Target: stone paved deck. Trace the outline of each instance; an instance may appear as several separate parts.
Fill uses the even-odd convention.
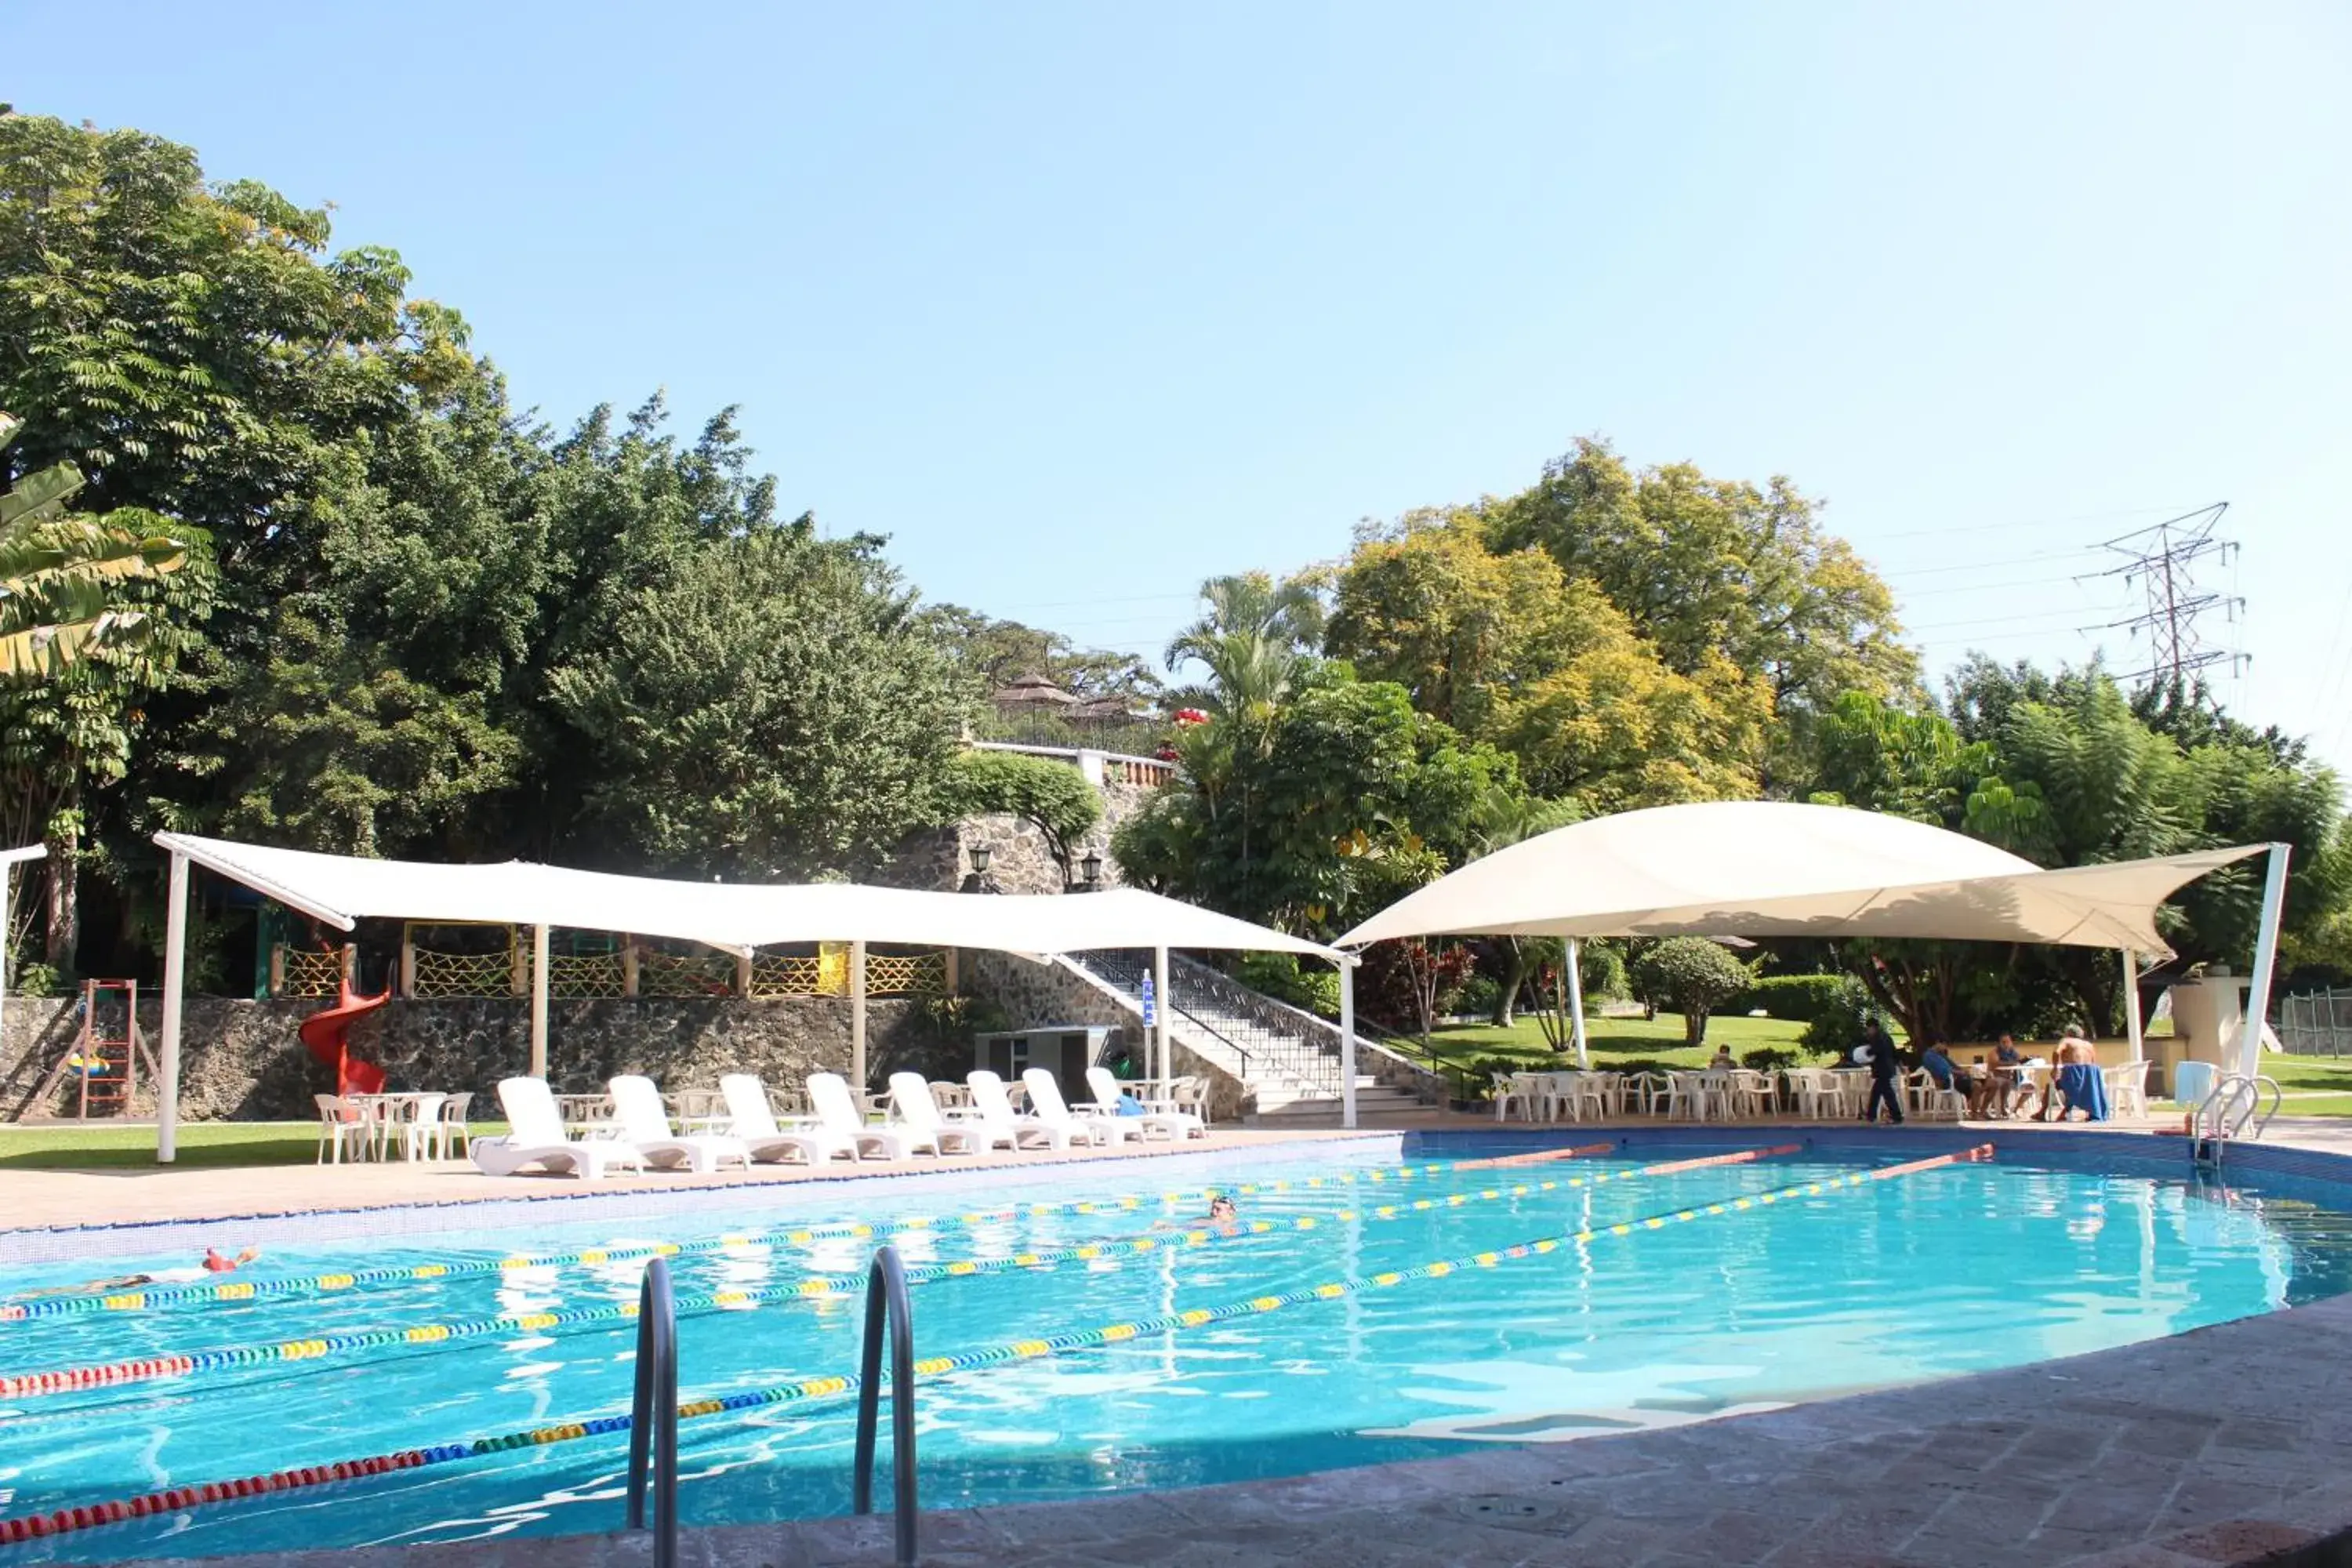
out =
[[[938,1565],[1030,1563],[1050,1568],[1200,1568],[1288,1563],[1314,1568],[1580,1563],[1602,1568],[2210,1568],[2218,1563],[2352,1563],[2352,1419],[2337,1369],[2352,1363],[2352,1296],[2067,1360],[1663,1430],[1549,1445],[1479,1448],[1454,1458],[1192,1490],[925,1515],[923,1563]],[[216,1559],[223,1568],[631,1568],[652,1562],[647,1536],[609,1535]],[[892,1561],[887,1521],[839,1519],[688,1531],[682,1562],[709,1568],[862,1568]],[[2352,1152],[2352,1127],[2279,1123],[2271,1140],[2332,1152]]]

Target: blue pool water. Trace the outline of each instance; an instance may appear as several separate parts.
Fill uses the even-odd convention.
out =
[[[2095,1173],[2007,1154],[1992,1164],[1958,1166],[1561,1247],[1542,1256],[925,1382],[919,1401],[924,1505],[949,1507],[1228,1481],[1458,1451],[1464,1444],[1568,1439],[2021,1363],[2153,1338],[2352,1289],[2352,1226],[2340,1188],[2286,1180],[2192,1190],[2171,1163],[2142,1174]],[[918,1355],[940,1355],[1379,1274],[1891,1163],[1900,1152],[1814,1152],[1763,1163],[1486,1199],[1484,1192],[1707,1151],[1649,1147],[1562,1165],[1369,1181],[1399,1163],[1392,1142],[1217,1161],[1133,1161],[994,1177],[981,1190],[895,1182],[780,1191],[769,1210],[404,1237],[395,1245],[274,1246],[253,1277],[700,1239],[763,1228],[959,1214],[1027,1200],[1143,1198],[1138,1209],[1026,1216],[895,1238],[912,1266],[1142,1235],[1160,1217],[1197,1218],[1202,1202],[1163,1205],[1160,1194],[1280,1176],[1290,1187],[1244,1196],[1244,1216],[1282,1226],[1201,1246],[948,1279],[915,1290]],[[224,1371],[159,1383],[0,1401],[0,1518],[626,1411],[635,1334],[626,1322]],[[626,1440],[608,1435],[0,1547],[0,1565],[607,1530],[618,1524]],[[633,1301],[638,1264],[482,1274],[291,1300],[0,1322],[0,1374],[341,1332]],[[836,1399],[689,1420],[682,1429],[684,1517],[711,1524],[845,1511],[849,1490],[850,1406]],[[684,1397],[716,1395],[853,1371],[862,1303],[855,1293],[689,1316],[679,1329]],[[673,1261],[681,1296],[857,1273],[873,1243],[843,1238],[690,1252]],[[112,1259],[17,1270],[16,1289],[141,1268]],[[1457,1134],[1417,1140],[1415,1162],[1471,1157],[1503,1146]],[[1468,1202],[1378,1216],[1373,1207],[1454,1195]]]

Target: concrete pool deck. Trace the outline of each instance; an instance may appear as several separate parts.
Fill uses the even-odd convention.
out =
[[[1482,1447],[1444,1458],[1219,1487],[1050,1504],[925,1513],[922,1562],[932,1564],[1033,1563],[1053,1568],[1235,1565],[1622,1564],[1628,1568],[1757,1564],[1773,1568],[2209,1568],[2221,1563],[2352,1562],[2333,1541],[2352,1530],[2352,1415],[2330,1372],[2352,1360],[2352,1296],[2154,1341],[1945,1383],[1870,1392],[1682,1426],[1546,1445]],[[631,1568],[652,1562],[648,1536],[604,1535],[213,1559],[224,1568]],[[887,1520],[832,1519],[687,1531],[681,1562],[728,1568],[886,1564],[892,1560]],[[2352,1126],[2320,1119],[2280,1120],[2263,1146],[2352,1155]],[[1220,1151],[1346,1134],[1222,1132]],[[34,1173],[0,1173],[0,1209],[17,1224],[13,1184]],[[2023,1125],[1993,1123],[1966,1129],[1996,1141]],[[257,1173],[157,1172],[167,1181]],[[332,1201],[305,1181],[302,1207]],[[1465,1130],[1495,1124],[1464,1120],[1422,1126]],[[222,1186],[215,1202],[236,1203],[246,1189]]]

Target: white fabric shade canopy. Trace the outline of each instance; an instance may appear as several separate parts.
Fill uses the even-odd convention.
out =
[[[821,941],[883,942],[1049,954],[1112,948],[1168,948],[1286,952],[1340,962],[1333,949],[1142,890],[1118,888],[1080,897],[960,894],[840,884],[769,885],[690,882],[586,871],[524,862],[449,865],[341,857],[163,832],[158,846],[341,930],[362,918],[487,922],[611,931],[693,941],[731,950]]]
[[[1391,906],[1339,939],[1346,946],[1423,934],[1853,936],[1939,938],[2168,951],[2154,924],[2157,909],[2182,885],[2217,868],[2263,852],[2263,846],[2229,847],[2158,858],[2050,870],[1979,840],[1906,819],[1844,807],[1775,802],[1722,802],[1658,807],[1591,820],[1549,832],[1470,863]]]
[[[533,931],[531,1036],[533,1072],[544,1071],[548,1037],[548,932],[557,927],[691,941],[740,953],[761,946],[818,942],[850,942],[853,1071],[863,1077],[865,1051],[864,949],[870,942],[990,950],[1039,957],[1102,949],[1154,949],[1159,997],[1156,1040],[1162,1077],[1171,1063],[1167,953],[1172,949],[1283,952],[1319,958],[1339,966],[1341,984],[1343,1121],[1354,1124],[1351,954],[1136,889],[1113,889],[1084,896],[983,896],[840,884],[766,885],[693,882],[593,872],[523,862],[453,865],[373,859],[286,849],[167,832],[154,837],[173,858],[167,919],[157,1157],[174,1159],[188,867],[197,865],[343,931],[365,918],[515,925]]]

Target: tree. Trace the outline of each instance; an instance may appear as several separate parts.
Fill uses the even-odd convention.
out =
[[[165,576],[187,564],[190,541],[173,537],[166,520],[131,508],[97,518],[69,514],[66,506],[83,487],[82,477],[70,462],[17,476],[0,497],[0,679],[58,675],[78,657],[109,647],[125,648],[136,643],[151,625],[148,616],[121,591],[126,580]],[[0,454],[5,454],[22,429],[22,420],[0,411]],[[5,462],[0,459],[0,479],[6,479]]]
[[[989,616],[957,605],[943,603],[924,607],[919,617],[948,647],[978,692],[984,694],[1026,676],[1042,676],[1080,699],[1118,698],[1142,708],[1158,702],[1162,684],[1145,659],[1130,653],[1080,648],[1065,635]]]
[[[1263,572],[1212,578],[1201,586],[1203,614],[1168,645],[1164,661],[1172,671],[1190,662],[1199,662],[1208,673],[1207,686],[1177,694],[1183,700],[1196,699],[1210,710],[1253,727],[1266,724],[1310,665],[1310,650],[1320,642],[1325,616],[1319,596],[1310,580],[1297,576],[1278,583]]]
[[[581,829],[615,859],[677,874],[772,879],[878,865],[911,826],[941,818],[943,784],[963,716],[948,653],[916,623],[911,604],[869,536],[822,542],[804,520],[695,550],[616,614],[597,647],[581,648],[551,679],[551,700],[575,736],[583,774]]]
[[[1265,721],[1260,742],[1233,747],[1222,740],[1238,722],[1222,714],[1180,740],[1187,770],[1114,834],[1113,853],[1129,882],[1198,900],[1228,913],[1302,931],[1333,933],[1465,857],[1478,803],[1495,792],[1517,793],[1517,773],[1509,759],[1414,712],[1404,690],[1392,683],[1353,681],[1343,668],[1323,666],[1291,700]],[[1192,759],[1213,750],[1215,764],[1195,769]]]
[[[1716,1006],[1748,986],[1755,977],[1751,969],[1717,943],[1701,937],[1682,936],[1664,939],[1635,956],[1629,970],[1637,993],[1654,1006],[1669,1006],[1683,1016],[1686,1046],[1703,1045],[1707,1019]]]
[[[1576,798],[1587,812],[1755,795],[1772,700],[1762,679],[1745,676],[1717,653],[1706,652],[1691,674],[1671,668],[1591,579],[1570,577],[1541,550],[1490,551],[1475,513],[1420,513],[1364,537],[1339,575],[1338,603],[1326,646],[1368,678],[1398,681],[1411,692],[1416,707],[1515,755],[1530,787],[1543,795]]]
[[[1902,644],[1889,589],[1847,544],[1821,528],[1816,505],[1782,477],[1762,486],[1712,479],[1687,463],[1634,471],[1603,442],[1586,439],[1549,466],[1534,488],[1487,507],[1491,542],[1499,550],[1542,547],[1570,576],[1591,578],[1675,672],[1696,675],[1711,653],[1764,679],[1787,731],[1782,760],[1794,760],[1811,719],[1849,689],[1892,697],[1913,689],[1918,681],[1916,656]]]
[[[1073,766],[1048,758],[1001,752],[970,751],[954,758],[948,768],[943,797],[947,813],[958,816],[993,814],[1010,815],[1036,826],[1067,886],[1073,881],[1073,849],[1098,823],[1102,815],[1101,795]]]

